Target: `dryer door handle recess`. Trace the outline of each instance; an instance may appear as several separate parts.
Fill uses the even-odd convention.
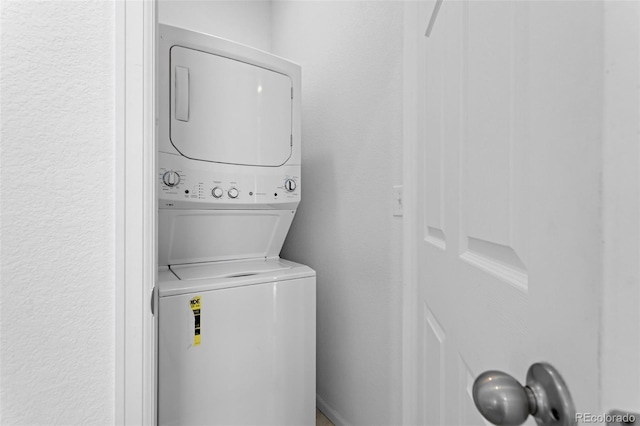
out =
[[[175,67],[175,118],[180,121],[189,122],[189,69],[185,67]]]

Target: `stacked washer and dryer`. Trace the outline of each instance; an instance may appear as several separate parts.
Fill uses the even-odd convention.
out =
[[[301,197],[300,67],[276,56],[220,38],[160,24],[159,58],[158,223],[159,266],[158,299],[158,423],[162,425],[294,425],[315,424],[315,272],[309,267],[278,258]]]

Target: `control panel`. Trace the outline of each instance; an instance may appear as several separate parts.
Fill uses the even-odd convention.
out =
[[[185,208],[188,203],[192,209],[195,202],[200,205],[196,208],[229,208],[253,206],[264,204],[269,205],[298,203],[300,199],[300,185],[299,166],[285,166],[277,168],[263,167],[241,167],[235,166],[236,171],[226,171],[224,167],[214,165],[204,164],[201,169],[187,168],[188,165],[181,162],[172,161],[171,167],[165,166],[161,160],[158,173],[159,185],[159,208]]]

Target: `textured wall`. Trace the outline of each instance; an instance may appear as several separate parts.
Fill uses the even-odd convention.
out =
[[[401,219],[392,217],[390,197],[392,185],[401,183],[402,123],[402,63],[403,31],[402,2],[349,1],[345,2],[312,2],[274,1],[272,8],[272,46],[274,53],[301,63],[303,72],[303,193],[302,202],[282,253],[283,257],[308,264],[317,270],[318,321],[317,330],[318,395],[322,406],[337,422],[358,425],[384,425],[399,424],[401,419]]]
[[[211,34],[267,51],[271,50],[271,28],[270,24],[271,2],[267,0],[159,0],[158,17],[160,23],[177,26]]]
[[[56,1],[37,2],[8,0],[1,3],[1,88],[2,140],[0,187],[1,218],[0,353],[0,425],[37,424],[111,424],[114,418],[114,57],[114,2]]]

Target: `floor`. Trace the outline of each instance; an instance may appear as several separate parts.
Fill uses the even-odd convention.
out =
[[[334,424],[326,417],[325,417],[323,413],[317,409],[316,410],[316,426],[334,426]]]

